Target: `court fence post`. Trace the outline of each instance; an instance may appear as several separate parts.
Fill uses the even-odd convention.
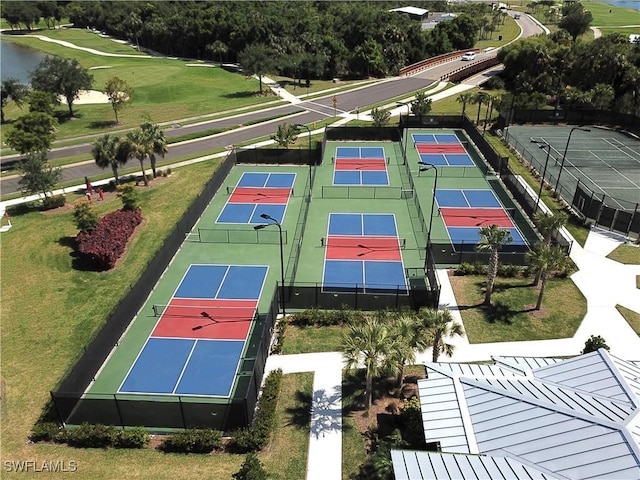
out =
[[[125,428],[124,422],[120,408],[118,400],[116,394],[113,395],[115,405],[119,420],[119,422],[123,429]]]
[[[178,403],[180,411],[183,427],[185,430],[187,427],[186,420],[185,418],[183,406],[182,401],[180,396],[178,396]]]

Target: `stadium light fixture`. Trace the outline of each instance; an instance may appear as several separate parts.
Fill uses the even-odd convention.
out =
[[[285,303],[284,266],[283,244],[282,229],[280,222],[276,219],[265,213],[261,213],[260,217],[266,220],[268,220],[273,223],[262,224],[256,225],[253,227],[256,231],[270,226],[272,225],[276,225],[279,231],[280,260],[281,272],[281,279],[280,292],[282,311],[283,315],[286,315]]]
[[[576,130],[578,130],[586,132],[590,132],[591,130],[590,128],[578,127],[573,127],[570,131],[565,147],[563,155],[561,162],[557,180],[554,189],[557,193],[558,191],[559,183],[567,153],[572,133]]]

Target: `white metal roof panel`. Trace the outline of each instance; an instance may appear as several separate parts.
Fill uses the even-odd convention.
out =
[[[462,479],[469,480],[544,480],[559,479],[559,477],[518,461],[512,458],[480,455],[468,455],[441,453],[421,451],[411,451],[391,450],[391,456],[396,480],[458,480]]]
[[[562,361],[562,359],[541,357],[528,357],[506,356],[496,356],[492,358],[498,366],[504,365],[524,371],[531,370],[554,364]]]
[[[450,372],[456,376],[475,377],[493,377],[498,376],[502,377],[515,376],[522,376],[517,372],[513,371],[512,369],[502,368],[498,365],[484,364],[468,364],[446,363],[437,363],[433,364],[429,364],[429,367],[434,367],[444,372],[445,371]]]
[[[405,6],[407,7],[402,7],[390,10],[390,12],[396,12],[405,13],[413,15],[423,16],[429,12],[429,11],[421,8],[410,6]]]

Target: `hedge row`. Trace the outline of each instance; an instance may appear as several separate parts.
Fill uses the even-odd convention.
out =
[[[292,323],[300,327],[313,326],[336,326],[343,325],[349,321],[352,312],[348,309],[334,310],[325,310],[317,308],[311,308],[295,314],[292,319]]]
[[[258,451],[266,447],[270,440],[272,433],[276,427],[276,412],[277,402],[281,388],[283,376],[282,370],[278,369],[270,373],[265,380],[262,394],[258,400],[258,404],[252,427],[238,430],[234,435],[234,444],[243,451],[254,452]]]
[[[142,222],[141,209],[135,210],[118,210],[108,214],[103,217],[95,228],[90,232],[80,232],[77,236],[78,249],[81,254],[85,255],[100,269],[107,270],[113,267],[120,256],[124,253],[127,242],[137,226]]]
[[[209,429],[186,429],[170,435],[165,439],[162,445],[161,449],[168,452],[189,453],[209,453],[222,447],[222,436],[220,431]]]
[[[70,446],[84,448],[105,448],[109,447],[120,448],[142,448],[150,442],[150,436],[146,430],[140,427],[136,427],[124,430],[111,426],[84,423],[76,428],[62,429],[55,423],[51,422],[43,422],[35,425],[32,432],[31,440],[35,442],[40,441],[52,441],[58,443],[66,443]]]

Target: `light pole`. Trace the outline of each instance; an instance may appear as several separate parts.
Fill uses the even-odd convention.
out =
[[[438,171],[436,166],[427,162],[419,161],[418,164],[421,165],[420,171],[424,171],[428,170],[433,169],[435,173],[435,178],[434,182],[432,199],[431,204],[430,218],[429,223],[427,239],[427,249],[431,249],[431,234],[433,217],[435,205],[436,193],[438,178]]]
[[[395,103],[399,106],[406,106],[407,108],[407,115],[405,124],[404,139],[403,158],[403,160],[406,164],[407,160],[406,154],[407,148],[408,126],[408,118],[410,113],[410,109],[411,103],[409,102],[397,102]]]
[[[550,156],[551,145],[546,142],[542,144],[534,140],[530,141],[537,144],[538,148],[542,149],[547,148],[547,153],[545,161],[541,178],[540,185],[533,214],[537,213],[538,208],[544,183],[545,176],[548,163]]]
[[[303,128],[307,130],[308,134],[308,149],[309,171],[309,188],[311,189],[312,185],[311,184],[312,178],[311,171],[312,167],[311,154],[311,133],[310,129],[307,125],[301,124],[294,124],[294,128],[298,129]]]
[[[255,225],[253,229],[258,230],[268,227],[272,225],[276,225],[279,231],[280,256],[281,276],[281,301],[282,311],[283,315],[286,315],[285,307],[284,274],[284,264],[283,245],[282,228],[280,222],[266,213],[261,213],[260,217],[266,220],[270,220],[272,223]]]
[[[588,128],[578,127],[573,127],[570,131],[565,147],[563,155],[561,162],[557,180],[554,189],[557,193],[561,175],[563,170],[563,166],[565,161],[572,133],[576,130],[580,130],[585,132],[589,132],[592,130]]]

